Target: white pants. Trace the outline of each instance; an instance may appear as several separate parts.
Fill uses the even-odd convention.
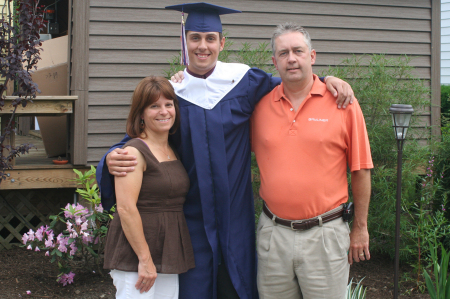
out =
[[[113,279],[113,283],[117,290],[116,298],[123,299],[132,299],[136,298],[141,299],[178,299],[179,291],[178,274],[162,274],[158,273],[154,284],[150,290],[141,294],[139,290],[134,287],[138,279],[138,272],[130,272],[115,270],[111,270],[110,274]]]

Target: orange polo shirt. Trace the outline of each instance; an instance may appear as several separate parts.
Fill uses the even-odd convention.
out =
[[[257,104],[251,119],[251,133],[252,149],[255,153],[261,176],[260,194],[272,212],[279,217],[287,219],[305,219],[318,216],[348,201],[347,165],[351,171],[373,168],[369,142],[364,119],[361,109],[357,101],[343,109],[338,109],[333,96],[315,74],[314,82],[310,93],[301,104],[298,110],[294,111],[292,104],[284,94],[283,84],[276,87]]]

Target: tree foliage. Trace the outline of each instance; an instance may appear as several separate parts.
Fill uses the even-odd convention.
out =
[[[11,94],[16,97],[12,103],[14,108],[5,130],[0,137],[0,183],[5,177],[5,170],[12,168],[11,163],[13,158],[29,151],[33,145],[29,144],[25,144],[18,146],[11,146],[6,142],[15,131],[15,113],[18,106],[20,105],[24,107],[35,98],[39,90],[37,84],[33,82],[31,76],[33,69],[37,68],[36,64],[40,58],[40,47],[42,45],[39,39],[39,33],[44,27],[42,8],[39,4],[39,0],[7,0],[4,7],[6,11],[3,15],[0,24],[0,45],[2,50],[0,53],[0,75],[5,81],[0,84],[0,110],[4,106],[5,94],[10,82],[15,82],[17,89]]]

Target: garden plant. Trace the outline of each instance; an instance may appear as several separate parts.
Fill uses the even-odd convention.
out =
[[[443,152],[450,152],[450,146],[441,143],[437,136],[430,136],[431,129],[424,125],[421,116],[429,105],[430,90],[423,82],[415,77],[413,68],[409,65],[413,58],[405,56],[392,58],[382,55],[371,55],[359,57],[354,56],[345,60],[337,67],[328,69],[326,73],[347,79],[352,86],[365,116],[374,164],[372,172],[372,192],[368,223],[371,240],[371,251],[375,254],[386,254],[394,258],[396,181],[396,143],[393,133],[391,117],[388,112],[390,105],[399,103],[412,105],[416,112],[412,118],[407,141],[403,149],[401,240],[400,259],[414,268],[416,278],[403,277],[407,280],[413,279],[416,283],[416,290],[425,291],[423,270],[432,266],[431,249],[428,244],[431,240],[445,238],[450,228],[445,212],[447,203],[447,197],[444,184],[448,179],[445,175],[445,169],[450,159],[444,162]]]
[[[90,271],[97,271],[102,275],[102,263],[101,258],[103,254],[104,244],[109,222],[112,217],[109,213],[103,210],[99,196],[98,184],[94,184],[95,180],[95,167],[91,165],[91,169],[83,174],[74,168],[74,172],[79,176],[76,180],[80,187],[76,190],[81,196],[86,203],[86,206],[79,203],[67,204],[60,214],[48,217],[52,220],[50,226],[41,226],[38,230],[34,231],[32,229],[22,237],[23,244],[30,250],[39,251],[46,251],[45,255],[51,257],[50,262],[57,262],[60,274],[59,273],[57,281],[64,285],[71,284],[74,280],[75,272],[73,272],[75,265],[75,261],[81,262],[83,268]],[[65,229],[56,236],[57,223],[65,223]]]
[[[430,295],[431,299],[450,299],[450,281],[448,278],[448,268],[450,256],[450,251],[447,252],[442,244],[438,245],[435,239],[433,243],[429,242],[429,246],[431,254],[433,266],[435,284],[426,270],[424,274],[426,281],[427,288]],[[438,251],[439,247],[441,250],[441,259],[439,264]]]
[[[346,299],[364,299],[366,298],[366,294],[367,288],[362,285],[363,277],[359,282],[355,283],[353,283],[353,279],[351,279],[347,287]]]
[[[0,184],[5,177],[5,170],[12,169],[12,160],[16,157],[26,153],[34,146],[31,144],[25,144],[18,146],[12,146],[9,142],[10,136],[15,133],[15,115],[17,107],[20,105],[24,107],[40,92],[36,83],[33,82],[32,77],[33,69],[37,69],[37,64],[40,57],[40,46],[42,46],[39,33],[45,26],[43,16],[43,7],[39,5],[39,0],[6,0],[3,9],[3,15],[0,22],[0,46],[2,50],[0,52],[0,77],[5,80],[0,86],[0,111],[4,105],[6,90],[12,86],[16,85],[16,90],[12,91],[12,96],[16,97],[12,102],[13,110],[4,131],[0,134]]]

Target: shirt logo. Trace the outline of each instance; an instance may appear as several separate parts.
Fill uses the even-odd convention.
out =
[[[324,122],[328,122],[328,119],[313,118],[309,118],[308,121]]]

